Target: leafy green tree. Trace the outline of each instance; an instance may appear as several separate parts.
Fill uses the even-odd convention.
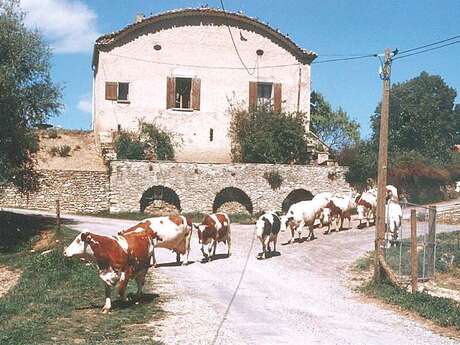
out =
[[[33,129],[35,125],[45,122],[50,116],[57,115],[61,108],[61,89],[52,83],[50,75],[50,61],[51,53],[49,48],[44,42],[39,33],[28,29],[23,25],[24,14],[19,10],[18,1],[10,0],[2,0],[0,4],[0,183],[13,183],[22,191],[31,190],[38,186],[34,167],[33,153],[37,152],[38,144]]]
[[[311,130],[325,143],[332,149],[336,151],[355,144],[360,140],[359,124],[355,121],[349,118],[348,114],[340,108],[333,110],[331,105],[327,102],[321,93],[314,91],[311,94]]]
[[[230,112],[231,113],[230,136],[233,145],[232,152],[233,160],[239,162],[264,163],[274,163],[305,164],[309,158],[307,147],[304,117],[300,114],[277,113],[265,108],[258,108],[249,112],[240,108],[232,108]]]
[[[449,151],[452,146],[460,142],[460,109],[454,105],[456,90],[448,86],[440,76],[431,75],[423,71],[417,78],[393,85],[390,95],[389,138],[389,150],[390,154],[413,151],[437,162],[448,162],[451,156]],[[381,104],[380,103],[371,119],[373,133],[372,140],[378,143]]]

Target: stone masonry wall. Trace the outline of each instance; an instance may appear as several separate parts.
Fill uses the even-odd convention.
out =
[[[232,187],[240,190],[248,196],[252,204],[254,213],[265,210],[280,209],[283,202],[292,190],[303,189],[310,192],[314,195],[320,192],[328,191],[336,193],[346,193],[350,191],[350,187],[343,178],[347,168],[335,166],[302,166],[258,164],[217,164],[195,163],[128,161],[111,161],[110,190],[110,212],[140,212],[140,199],[148,189],[158,185],[172,189],[178,196],[182,212],[212,212],[214,202],[217,194],[225,188]],[[265,172],[274,171],[278,171],[283,180],[279,189],[273,190],[263,176]]]
[[[40,176],[40,191],[26,195],[22,195],[13,187],[0,187],[0,207],[6,207],[36,209],[54,210],[56,206],[56,200],[59,198],[62,212],[81,213],[93,213],[109,209],[109,177],[106,172],[96,171],[72,171],[50,170],[39,170]]]

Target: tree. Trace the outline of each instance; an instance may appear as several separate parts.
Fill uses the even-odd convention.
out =
[[[348,114],[340,108],[333,110],[330,104],[325,99],[321,93],[314,91],[311,94],[311,130],[325,143],[332,149],[336,151],[355,144],[360,140],[359,125],[356,121],[349,118]]]
[[[0,4],[0,162],[0,183],[13,183],[22,191],[32,190],[36,185],[36,175],[34,171],[34,165],[33,154],[38,150],[38,142],[33,130],[34,126],[47,120],[50,116],[58,114],[61,108],[60,100],[61,94],[61,89],[52,83],[50,75],[50,61],[51,53],[49,47],[45,44],[39,33],[28,29],[23,25],[24,14],[19,9],[18,0],[2,0]]]
[[[232,153],[233,161],[253,163],[292,164],[305,164],[309,158],[307,147],[304,117],[300,114],[278,113],[265,108],[260,108],[249,111],[239,107],[233,107],[230,111],[231,119],[229,135],[232,141]]]
[[[451,156],[449,151],[452,146],[460,142],[460,109],[454,105],[456,90],[448,86],[440,76],[430,75],[426,72],[422,72],[417,78],[393,85],[390,95],[389,136],[389,154],[414,151],[419,153],[426,158],[439,162],[448,162]],[[373,133],[372,140],[377,143],[379,135],[380,113],[381,104],[380,103],[371,119]]]

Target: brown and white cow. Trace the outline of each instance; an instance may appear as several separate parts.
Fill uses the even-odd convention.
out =
[[[137,283],[139,298],[142,293],[142,289],[145,282],[145,276],[148,270],[151,256],[153,255],[154,248],[152,244],[152,234],[147,232],[137,233],[135,232],[120,236],[107,236],[86,232],[78,235],[70,245],[65,249],[63,253],[65,257],[76,257],[83,258],[96,263],[98,269],[99,277],[105,282],[105,290],[106,300],[102,312],[107,313],[111,308],[111,295],[112,289],[119,283],[119,294],[122,301],[127,301],[127,285],[130,278],[135,278]]]
[[[356,204],[354,198],[350,195],[344,196],[333,196],[329,202],[327,206],[331,211],[332,217],[337,218],[337,224],[340,220],[340,226],[338,227],[338,231],[343,229],[344,220],[348,218],[349,225],[351,228],[351,219],[352,211],[356,208]]]
[[[176,253],[176,262],[180,263],[180,255],[186,255],[186,260],[182,263],[187,266],[190,252],[190,244],[192,233],[192,223],[190,219],[184,216],[176,215],[169,216],[159,217],[145,219],[136,225],[119,233],[120,234],[126,234],[136,232],[147,232],[152,233],[151,237],[155,248],[164,248],[169,249]],[[154,252],[150,264],[155,264]]]
[[[228,256],[232,255],[231,254],[231,239],[230,220],[227,214],[223,213],[216,213],[209,215],[205,215],[205,216],[201,224],[197,225],[194,224],[194,226],[197,230],[199,242],[202,246],[201,250],[205,259],[212,260],[215,255],[217,244],[219,242],[223,242],[227,244],[228,252]],[[203,246],[208,245],[208,255],[205,251]]]

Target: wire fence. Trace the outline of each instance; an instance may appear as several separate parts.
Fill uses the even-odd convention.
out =
[[[434,277],[436,270],[437,245],[436,232],[436,208],[413,204],[407,203],[401,204],[403,215],[400,228],[394,233],[389,232],[387,226],[385,238],[385,248],[384,253],[386,262],[391,269],[398,277],[402,282],[410,279],[412,270],[411,251],[411,210],[415,209],[416,225],[417,277],[418,281],[425,281]]]

